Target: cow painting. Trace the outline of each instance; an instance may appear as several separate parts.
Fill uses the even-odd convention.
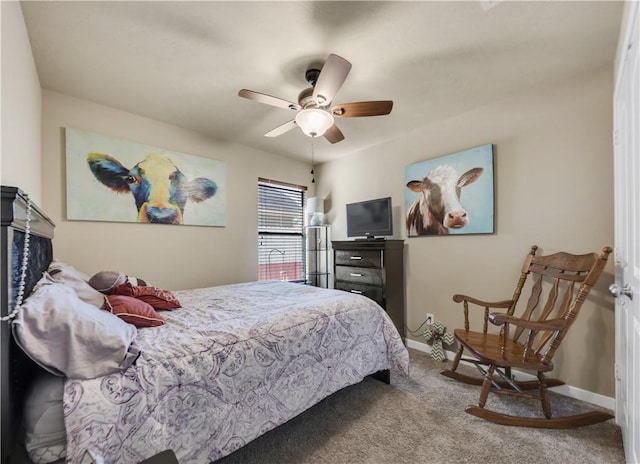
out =
[[[188,200],[197,203],[202,202],[213,197],[218,189],[217,183],[210,179],[201,177],[190,180],[186,177],[168,156],[160,154],[149,154],[141,161],[131,168],[125,166],[115,158],[107,154],[95,152],[90,152],[86,160],[91,171],[97,180],[116,193],[129,193],[133,196],[137,210],[137,222],[149,223],[182,224],[185,207]]]
[[[419,195],[408,210],[406,218],[406,228],[408,236],[432,235],[448,235],[450,229],[462,229],[470,223],[470,218],[468,213],[462,205],[460,200],[462,189],[480,178],[484,170],[482,167],[476,167],[468,170],[460,175],[454,167],[446,164],[442,164],[433,169],[421,180],[412,180],[406,183],[407,188]]]

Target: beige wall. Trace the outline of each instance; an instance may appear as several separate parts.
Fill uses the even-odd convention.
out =
[[[20,187],[37,203],[41,203],[41,135],[41,90],[20,5],[17,1],[1,1],[0,5],[1,17],[1,115],[0,183],[4,185]]]
[[[54,247],[55,258],[69,263],[89,274],[102,270],[118,270],[145,279],[158,286],[171,289],[180,289],[257,280],[257,178],[262,177],[303,185],[310,183],[309,164],[241,146],[216,142],[197,133],[125,112],[48,91],[43,91],[42,137],[43,189],[43,208],[56,224]],[[226,162],[227,178],[227,227],[170,226],[158,224],[149,224],[65,221],[66,199],[64,127],[72,127],[197,156],[206,157]]]
[[[474,111],[441,121],[404,137],[349,157],[324,164],[318,168],[317,194],[326,198],[333,239],[346,239],[345,203],[391,195],[393,199],[396,236],[404,239],[404,167],[409,164],[488,143],[495,143],[495,169],[497,233],[492,235],[411,238],[405,241],[406,317],[408,329],[416,330],[429,311],[451,331],[462,324],[462,309],[450,300],[453,293],[463,293],[487,300],[510,299],[524,257],[533,243],[539,245],[545,253],[563,250],[576,252],[599,251],[606,245],[613,245],[612,71],[608,67],[599,71],[502,100]],[[601,282],[585,303],[581,314],[555,358],[555,375],[573,386],[608,396],[614,397],[614,321],[613,302],[606,290],[612,279],[613,265],[609,263]],[[424,342],[422,338],[408,334],[409,338]]]

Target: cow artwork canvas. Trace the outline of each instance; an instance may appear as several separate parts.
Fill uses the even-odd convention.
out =
[[[76,220],[152,223],[211,226],[226,226],[226,167],[224,162],[190,155],[66,127],[67,220]]]
[[[405,169],[405,186],[406,229],[408,237],[437,235],[483,234],[494,233],[494,201],[493,144],[488,144],[452,154],[408,165]]]

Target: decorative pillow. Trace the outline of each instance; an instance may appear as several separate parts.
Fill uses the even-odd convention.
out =
[[[110,307],[110,312],[126,322],[139,328],[146,327],[156,327],[164,324],[164,318],[149,304],[142,300],[133,297],[122,295],[107,295],[107,301]]]
[[[115,287],[126,282],[126,276],[124,273],[116,271],[102,271],[93,275],[89,280],[89,284],[96,290],[104,294],[111,294]]]
[[[65,284],[71,287],[82,301],[93,305],[101,309],[105,309],[106,305],[105,301],[105,296],[90,285],[88,276],[77,270],[73,266],[57,261],[53,261],[50,265],[47,271],[52,281]]]
[[[134,286],[142,285],[143,286],[150,285],[143,280],[135,277],[126,276],[123,272],[115,271],[102,271],[95,274],[89,280],[89,284],[95,289],[104,294],[111,294],[116,286],[129,282]]]
[[[113,294],[131,296],[146,302],[156,309],[172,310],[180,307],[181,305],[175,296],[169,291],[150,286],[134,286],[128,282],[118,286],[114,289]]]
[[[140,350],[134,342],[137,332],[136,328],[106,311],[100,311],[93,305],[83,302],[68,285],[57,283],[50,283],[45,276],[36,286],[30,296],[26,299],[12,325],[13,334],[19,346],[35,361],[47,370],[57,375],[64,375],[70,378],[88,379],[127,369],[139,356]]]
[[[128,276],[127,277],[127,281],[133,286],[152,286],[152,284],[142,279],[134,277]]]

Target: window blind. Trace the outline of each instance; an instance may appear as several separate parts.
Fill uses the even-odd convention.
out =
[[[289,185],[271,181],[259,180],[258,185],[258,280],[271,280],[304,281],[304,207],[305,187]]]

